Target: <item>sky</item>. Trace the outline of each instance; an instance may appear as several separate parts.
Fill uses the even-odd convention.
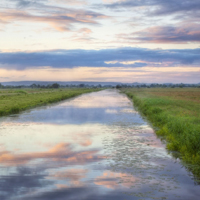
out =
[[[116,82],[130,83],[134,82],[147,83],[200,83],[200,0],[194,0],[84,0],[0,0],[0,82],[17,81],[83,81]]]

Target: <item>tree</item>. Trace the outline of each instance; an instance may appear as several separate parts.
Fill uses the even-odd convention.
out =
[[[97,87],[100,88],[102,87],[101,84],[98,84]]]
[[[85,87],[85,84],[79,84],[80,89],[81,88]]]
[[[53,83],[51,87],[54,88],[59,88],[61,86],[57,83],[54,83],[54,85]]]
[[[120,85],[116,85],[117,90],[118,89],[122,87]]]
[[[32,88],[36,88],[37,86],[35,83],[30,86]]]

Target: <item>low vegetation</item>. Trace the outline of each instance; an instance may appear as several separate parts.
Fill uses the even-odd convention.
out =
[[[134,104],[143,115],[152,123],[155,128],[157,135],[162,136],[167,142],[167,149],[175,155],[179,157],[190,171],[192,171],[195,176],[199,181],[200,175],[200,89],[198,88],[143,88],[130,88],[132,89],[125,88],[121,88],[121,91],[126,94],[133,100]]]
[[[19,89],[0,89],[0,116],[2,116],[10,114],[15,114],[27,109],[42,105],[44,105],[55,102],[70,98],[81,94],[100,90],[98,89],[89,89],[85,88],[79,89],[78,88],[68,89],[64,88],[66,89]]]

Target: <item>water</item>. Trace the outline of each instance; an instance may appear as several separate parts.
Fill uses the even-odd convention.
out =
[[[1,118],[0,125],[0,200],[7,200],[109,200],[140,200],[161,199],[180,200],[199,199],[200,191],[200,187],[196,185],[185,169],[181,164],[166,151],[165,146],[156,136],[154,132],[147,122],[143,120],[127,97],[113,89],[87,94],[49,106],[45,106],[27,111],[20,114]]]

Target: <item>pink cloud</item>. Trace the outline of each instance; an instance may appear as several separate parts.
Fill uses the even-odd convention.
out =
[[[200,28],[197,24],[193,23],[187,24],[189,23],[180,23],[182,24],[177,24],[177,26],[156,26],[145,29],[140,31],[134,32],[130,34],[118,34],[117,37],[122,40],[129,42],[138,43],[181,43],[196,42],[200,42]]]
[[[44,152],[37,152],[21,154],[18,154],[7,151],[1,151],[0,154],[0,164],[6,165],[8,166],[23,165],[33,160],[38,159],[51,159],[55,161],[56,162],[66,162],[69,164],[83,164],[89,162],[91,162],[103,159],[103,157],[99,155],[95,155],[98,153],[98,150],[79,151],[77,152],[72,150],[72,148],[70,144],[64,143],[60,143],[52,148],[48,151]]]
[[[37,22],[49,24],[52,28],[58,31],[67,31],[71,30],[72,25],[76,23],[83,24],[89,24],[96,25],[100,24],[96,21],[99,19],[104,19],[109,17],[98,13],[89,11],[69,9],[66,9],[66,11],[61,13],[62,14],[52,14],[38,15],[34,15],[24,11],[18,10],[7,10],[3,12],[0,12],[0,23],[6,24],[16,22],[30,22],[39,23]],[[84,32],[92,32],[88,29],[85,28],[81,30]]]
[[[95,179],[95,183],[96,185],[100,185],[106,187],[106,188],[115,189],[122,186],[125,187],[129,187],[133,185],[133,182],[136,182],[136,178],[133,177],[128,174],[124,173],[117,173],[109,171],[105,171],[102,176],[100,176]],[[120,184],[119,182],[120,180]]]

